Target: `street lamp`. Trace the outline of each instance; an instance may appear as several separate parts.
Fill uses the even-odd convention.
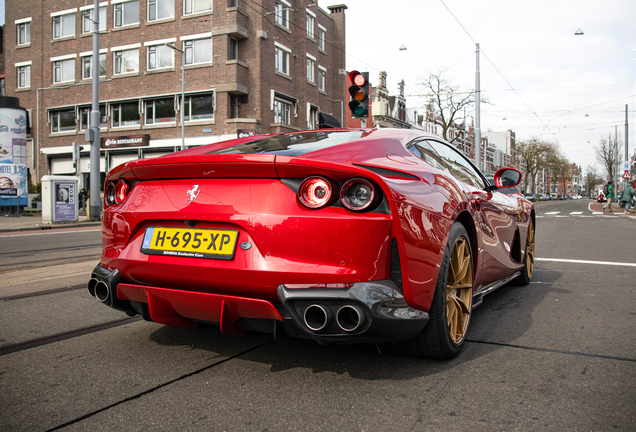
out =
[[[185,55],[185,51],[177,47],[171,43],[166,43],[165,46],[177,51],[181,52],[182,56],[182,75],[181,79],[182,83],[181,100],[180,110],[181,114],[180,116],[181,126],[181,150],[185,150],[185,141],[184,118],[184,89]]]

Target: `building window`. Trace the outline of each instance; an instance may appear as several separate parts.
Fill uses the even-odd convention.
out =
[[[93,32],[93,26],[94,22],[93,13],[94,8],[89,8],[91,9],[82,10],[82,33],[84,34]],[[105,7],[100,7],[99,20],[99,30],[104,32],[107,28],[107,7],[103,6]]]
[[[114,27],[120,27],[139,23],[139,1],[128,1],[130,2],[119,3],[114,5],[115,14],[114,17]]]
[[[114,52],[114,74],[117,75],[123,74],[134,73],[139,72],[139,49],[133,49],[129,50],[118,51]]]
[[[306,27],[307,37],[311,39],[315,38],[314,37],[314,27],[315,17],[308,11],[307,15],[306,16]]]
[[[212,0],[185,0],[184,10],[184,14],[187,15],[199,13],[212,10]],[[229,4],[228,2],[228,7],[232,7]]]
[[[30,22],[23,23],[17,24],[17,46],[26,45],[30,45]]]
[[[283,0],[276,1],[275,10],[276,23],[281,26],[288,29],[289,27],[289,12],[291,5]]]
[[[90,113],[93,107],[84,107],[80,109],[80,130],[85,130],[90,127]],[[105,105],[99,105],[100,117],[100,128],[104,129],[108,127],[106,113],[106,109]]]
[[[239,107],[240,103],[239,96],[234,94],[229,95],[230,99],[230,103],[229,118],[239,118]]]
[[[148,125],[164,123],[176,123],[175,102],[174,97],[166,98],[145,101],[145,124]]]
[[[67,110],[60,110],[51,112],[51,132],[56,133],[72,131],[76,131],[75,114],[75,109],[69,109]]]
[[[309,130],[314,129],[318,129],[319,127],[319,111],[318,107],[311,105],[307,104],[309,105],[308,120],[308,128]]]
[[[319,50],[324,51],[325,51],[325,49],[326,29],[319,25],[318,34],[318,46]]]
[[[5,78],[0,78],[0,96],[6,96],[5,91]]]
[[[148,20],[152,21],[170,18],[174,18],[175,14],[174,0],[148,0]]]
[[[18,89],[26,88],[30,88],[31,85],[30,80],[30,72],[32,66],[28,65],[17,67],[17,85]]]
[[[185,59],[186,65],[205,63],[211,63],[212,59],[212,38],[206,38],[204,39],[190,40],[184,41]]]
[[[307,56],[307,81],[311,82],[315,82],[315,58],[313,58],[308,55]]]
[[[111,105],[111,117],[112,127],[120,127],[140,125],[140,121],[139,106],[137,101],[130,102]]]
[[[238,60],[238,40],[233,38],[229,38],[229,44],[228,59],[231,60]]]
[[[75,80],[75,59],[69,59],[67,60],[53,61],[53,69],[54,83],[70,82]]]
[[[292,105],[285,101],[278,99],[274,99],[274,123],[279,123],[289,125],[291,124],[291,109]]]
[[[92,79],[92,56],[83,56],[82,59],[82,79]],[[99,59],[99,77],[106,77],[106,53],[100,54]]]
[[[238,7],[238,0],[228,0],[228,4],[227,7],[229,8],[234,7]]]
[[[323,67],[319,66],[318,77],[318,86],[319,90],[324,92],[325,91],[326,79],[326,71]]]
[[[152,70],[170,68],[174,68],[174,50],[167,46],[161,45],[157,45],[153,46],[148,46],[148,69]]]
[[[289,58],[291,50],[276,43],[275,50],[275,54],[276,58],[275,61],[275,70],[286,75],[289,75]]]
[[[185,96],[184,105],[184,121],[209,120],[214,120],[214,93],[208,93],[206,94]]]
[[[75,35],[75,13],[67,14],[53,17],[53,38],[56,39],[60,38],[71,37]]]

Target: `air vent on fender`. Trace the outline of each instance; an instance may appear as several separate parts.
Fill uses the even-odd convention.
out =
[[[419,178],[411,174],[400,171],[383,168],[379,167],[360,164],[354,164],[353,165],[367,169],[378,174],[382,176],[389,177],[396,177],[408,179],[413,180],[419,180]]]

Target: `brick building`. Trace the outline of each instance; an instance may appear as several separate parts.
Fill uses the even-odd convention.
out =
[[[172,44],[185,52],[185,144],[189,147],[252,134],[284,132],[318,127],[319,111],[341,119],[341,103],[346,91],[345,66],[345,5],[331,6],[325,11],[312,0],[110,0],[99,3],[100,54],[101,174],[128,160],[162,155],[178,150],[181,144],[180,114],[182,53],[166,46]],[[6,95],[18,97],[29,115],[28,148],[30,179],[35,183],[45,174],[75,174],[72,161],[72,143],[84,145],[79,166],[81,186],[89,184],[89,147],[85,141],[85,132],[90,115],[92,91],[92,41],[94,6],[93,0],[6,0],[5,51]]]

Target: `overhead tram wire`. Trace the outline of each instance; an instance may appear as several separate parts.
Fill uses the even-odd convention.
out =
[[[554,134],[548,126],[536,113],[509,82],[504,76],[494,63],[480,47],[480,51],[493,67],[510,88],[530,111],[540,122],[544,126],[544,130],[547,128],[550,132],[550,133]],[[473,42],[473,43],[478,44],[472,36],[444,2],[444,0],[440,0],[440,1],[460,26]]]

